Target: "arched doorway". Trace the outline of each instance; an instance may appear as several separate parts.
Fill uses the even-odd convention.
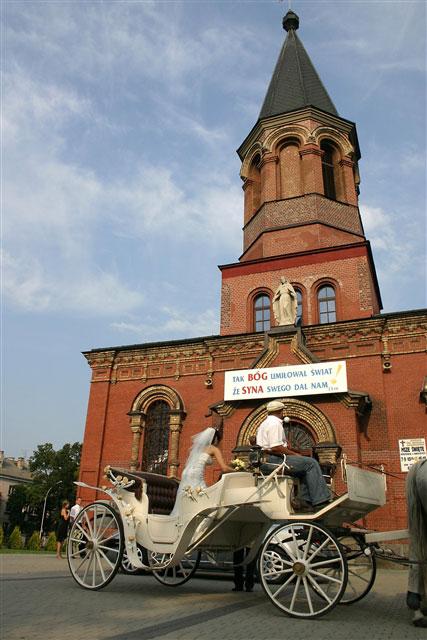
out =
[[[285,406],[285,416],[290,417],[289,431],[286,435],[295,440],[295,444],[307,445],[298,448],[307,449],[316,444],[323,442],[336,442],[335,430],[331,421],[316,407],[302,400],[291,398],[282,398],[281,401]],[[239,432],[237,445],[240,446],[248,445],[251,436],[255,436],[258,428],[267,415],[266,406],[269,400],[266,400],[264,404],[258,407],[247,416],[242,425]]]

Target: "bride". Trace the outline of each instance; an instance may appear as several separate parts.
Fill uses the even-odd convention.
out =
[[[230,472],[235,471],[232,467],[226,464],[218,445],[222,438],[222,434],[217,430],[212,427],[209,427],[192,437],[193,443],[185,466],[182,475],[178,489],[174,508],[171,515],[176,515],[178,509],[179,499],[189,487],[192,489],[199,488],[203,489],[207,487],[205,480],[205,469],[207,465],[211,465],[215,459],[223,472]]]

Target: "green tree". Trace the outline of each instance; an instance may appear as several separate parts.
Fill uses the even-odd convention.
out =
[[[9,516],[9,532],[17,525],[21,530],[25,528],[25,524],[31,500],[29,490],[29,485],[17,484],[11,488],[7,504],[7,509]]]
[[[0,526],[0,549],[3,545],[4,539],[4,531],[2,526]]]
[[[14,549],[22,549],[23,547],[21,532],[19,527],[15,526],[9,538],[8,543],[9,548]]]
[[[30,503],[35,513],[37,526],[40,527],[45,499],[47,494],[45,518],[43,524],[43,530],[52,530],[59,514],[61,502],[67,498],[72,504],[76,491],[74,481],[78,479],[81,451],[81,443],[76,442],[72,444],[67,443],[56,452],[51,443],[47,443],[38,446],[29,460],[33,481],[28,490]]]

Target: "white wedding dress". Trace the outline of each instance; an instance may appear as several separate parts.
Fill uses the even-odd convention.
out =
[[[213,461],[211,455],[204,451],[211,444],[215,431],[212,427],[207,429],[193,437],[193,444],[183,472],[177,493],[174,507],[170,515],[176,516],[179,512],[181,501],[188,488],[193,489],[199,488],[203,489],[207,487],[204,476],[206,465],[210,465]]]
[[[205,475],[205,466],[212,464],[212,459],[211,455],[203,451],[199,456],[197,460],[195,460],[191,466],[187,465],[184,469],[179,488],[182,492],[187,487],[195,488],[199,487],[206,488]]]

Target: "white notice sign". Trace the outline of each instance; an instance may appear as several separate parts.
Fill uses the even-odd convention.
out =
[[[224,401],[260,398],[271,398],[318,394],[347,392],[346,361],[335,361],[301,365],[231,371],[225,372]]]
[[[399,439],[399,445],[401,468],[401,472],[407,472],[412,464],[422,459],[427,458],[426,443],[425,438],[416,438],[414,439]]]

